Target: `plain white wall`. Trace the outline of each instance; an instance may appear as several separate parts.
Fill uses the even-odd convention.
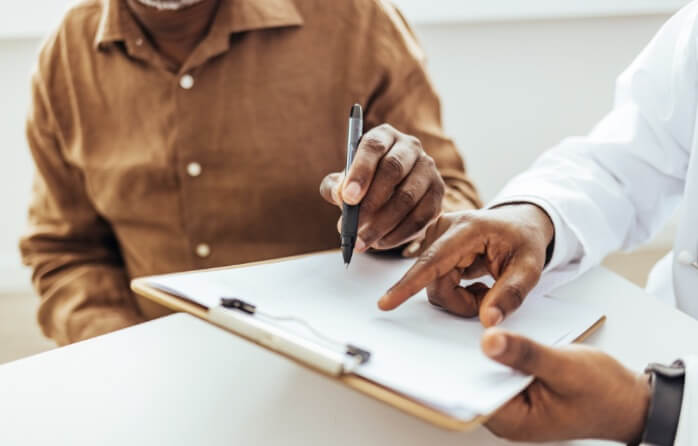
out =
[[[444,116],[447,129],[456,139],[485,198],[490,199],[509,177],[527,167],[537,154],[569,135],[586,133],[611,106],[614,79],[648,41],[667,16],[643,16],[639,17],[444,25],[426,24],[417,26],[416,30],[429,56],[430,71],[444,102]],[[33,65],[39,38],[0,39],[0,130],[4,155],[0,164],[0,204],[3,208],[0,236],[0,291],[28,289],[28,274],[20,265],[16,241],[23,230],[32,172],[24,137],[24,119],[28,103],[29,74]]]
[[[685,0],[516,0],[387,0],[399,7],[408,20],[414,23],[450,23],[483,22],[592,17],[624,16],[658,14],[671,14],[692,0]],[[0,7],[5,14],[0,14],[0,37],[30,37],[42,35],[56,24],[64,11],[71,6],[81,0],[35,0],[24,2],[13,0],[0,0]]]
[[[509,177],[529,165],[538,153],[568,136],[585,134],[611,108],[615,80],[648,42],[665,20],[664,16],[645,17],[541,21],[509,23],[458,25],[430,25],[417,27],[417,32],[428,55],[430,72],[443,98],[444,120],[448,132],[455,137],[485,198],[490,199]]]
[[[2,156],[0,163],[0,204],[2,211],[0,222],[0,291],[28,289],[29,285],[29,276],[26,270],[20,267],[20,259],[17,246],[18,239],[24,228],[27,204],[30,194],[32,171],[32,166],[24,136],[24,124],[29,102],[29,77],[34,64],[39,44],[39,39],[24,39],[20,40],[0,40],[0,138],[2,138]]]

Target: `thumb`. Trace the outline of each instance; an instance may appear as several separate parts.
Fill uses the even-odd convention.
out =
[[[497,325],[522,305],[524,300],[537,283],[540,277],[542,268],[533,256],[516,255],[511,262],[497,279],[491,290],[486,295],[481,305],[480,318],[483,324],[487,327]]]
[[[527,375],[532,375],[543,381],[554,382],[560,377],[564,375],[567,361],[563,352],[537,343],[527,338],[507,332],[498,328],[491,328],[485,331],[481,341],[481,346],[484,353],[492,359]]]

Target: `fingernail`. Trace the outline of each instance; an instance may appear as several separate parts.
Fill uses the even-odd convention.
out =
[[[350,182],[344,189],[342,194],[344,198],[348,203],[353,204],[357,204],[359,200],[360,190],[361,192],[360,185],[356,182]]]
[[[505,335],[501,333],[497,333],[487,337],[485,343],[484,341],[483,350],[486,355],[490,357],[497,357],[504,353],[507,347],[507,340]]]
[[[490,324],[490,326],[495,326],[500,324],[504,320],[503,314],[501,310],[495,307],[491,307],[486,310],[486,317]]]
[[[357,238],[357,240],[355,244],[355,251],[359,253],[363,253],[366,249],[366,245],[362,239],[361,238]]]
[[[413,255],[417,253],[421,246],[421,242],[417,241],[413,241],[407,248],[406,251],[407,255]]]

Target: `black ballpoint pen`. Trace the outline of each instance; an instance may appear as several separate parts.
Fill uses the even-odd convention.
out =
[[[341,245],[344,262],[347,268],[351,261],[358,233],[359,209],[359,205],[348,205],[345,201],[342,210]],[[350,113],[348,128],[347,155],[347,160],[345,172],[345,178],[348,173],[351,166],[363,132],[363,114],[362,107],[358,104],[354,104]]]

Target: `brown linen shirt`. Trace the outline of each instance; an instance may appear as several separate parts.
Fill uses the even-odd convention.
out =
[[[44,44],[32,82],[33,102],[27,125],[28,142],[37,168],[27,234],[20,243],[24,261],[34,269],[33,282],[41,298],[38,319],[46,335],[64,344],[165,314],[166,310],[130,293],[128,280],[138,276],[234,264],[338,247],[336,223],[340,210],[322,200],[317,189],[326,173],[343,170],[347,114],[353,102],[365,104],[367,129],[385,122],[419,138],[437,165],[447,185],[445,209],[470,208],[479,203],[458,152],[441,128],[439,101],[425,71],[423,55],[410,30],[394,8],[382,0],[222,0],[206,36],[178,69],[159,55],[122,0],[86,0],[68,12],[56,33]]]

